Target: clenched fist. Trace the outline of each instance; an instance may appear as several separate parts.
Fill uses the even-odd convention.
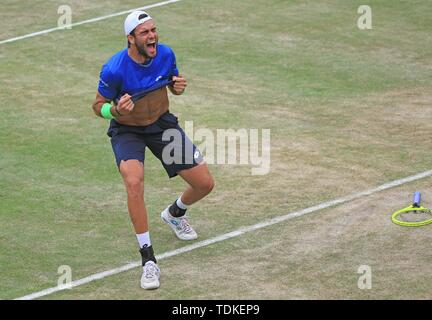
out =
[[[171,92],[174,94],[180,95],[181,94],[184,92],[187,85],[186,79],[181,76],[173,76],[172,80],[174,81],[173,85],[169,88],[171,88]]]
[[[126,93],[120,99],[116,107],[116,111],[121,115],[125,115],[129,114],[133,111],[134,107],[134,103],[132,100],[130,95]]]

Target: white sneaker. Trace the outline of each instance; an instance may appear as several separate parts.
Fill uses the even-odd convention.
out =
[[[157,289],[160,285],[159,278],[160,280],[160,270],[156,263],[152,261],[147,261],[143,267],[143,273],[141,279],[141,287],[144,289]]]
[[[171,206],[168,206],[163,212],[162,210],[161,216],[162,220],[171,227],[174,231],[177,237],[182,240],[193,240],[198,238],[197,234],[194,230],[189,224],[186,216],[184,216],[177,218],[172,216],[169,212],[169,207]]]

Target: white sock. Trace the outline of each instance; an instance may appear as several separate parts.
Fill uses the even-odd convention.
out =
[[[140,248],[147,246],[147,247],[151,246],[150,236],[148,230],[147,232],[140,234],[136,234],[137,239],[139,243]]]
[[[181,200],[181,196],[177,199],[176,203],[179,208],[182,209],[186,210],[188,207],[188,205],[184,204]]]

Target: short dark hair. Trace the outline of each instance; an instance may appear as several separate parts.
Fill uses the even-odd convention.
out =
[[[130,35],[135,36],[135,30],[132,30],[130,33]],[[131,44],[128,39],[127,44],[128,42],[128,47],[129,49]]]

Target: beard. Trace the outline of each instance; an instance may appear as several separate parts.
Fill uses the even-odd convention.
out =
[[[136,42],[136,47],[139,54],[143,56],[146,60],[149,59],[153,59],[156,54],[156,49],[155,52],[153,55],[151,55],[149,54],[146,49],[146,45],[144,44],[137,44]],[[155,49],[157,48],[157,41],[154,46]]]

